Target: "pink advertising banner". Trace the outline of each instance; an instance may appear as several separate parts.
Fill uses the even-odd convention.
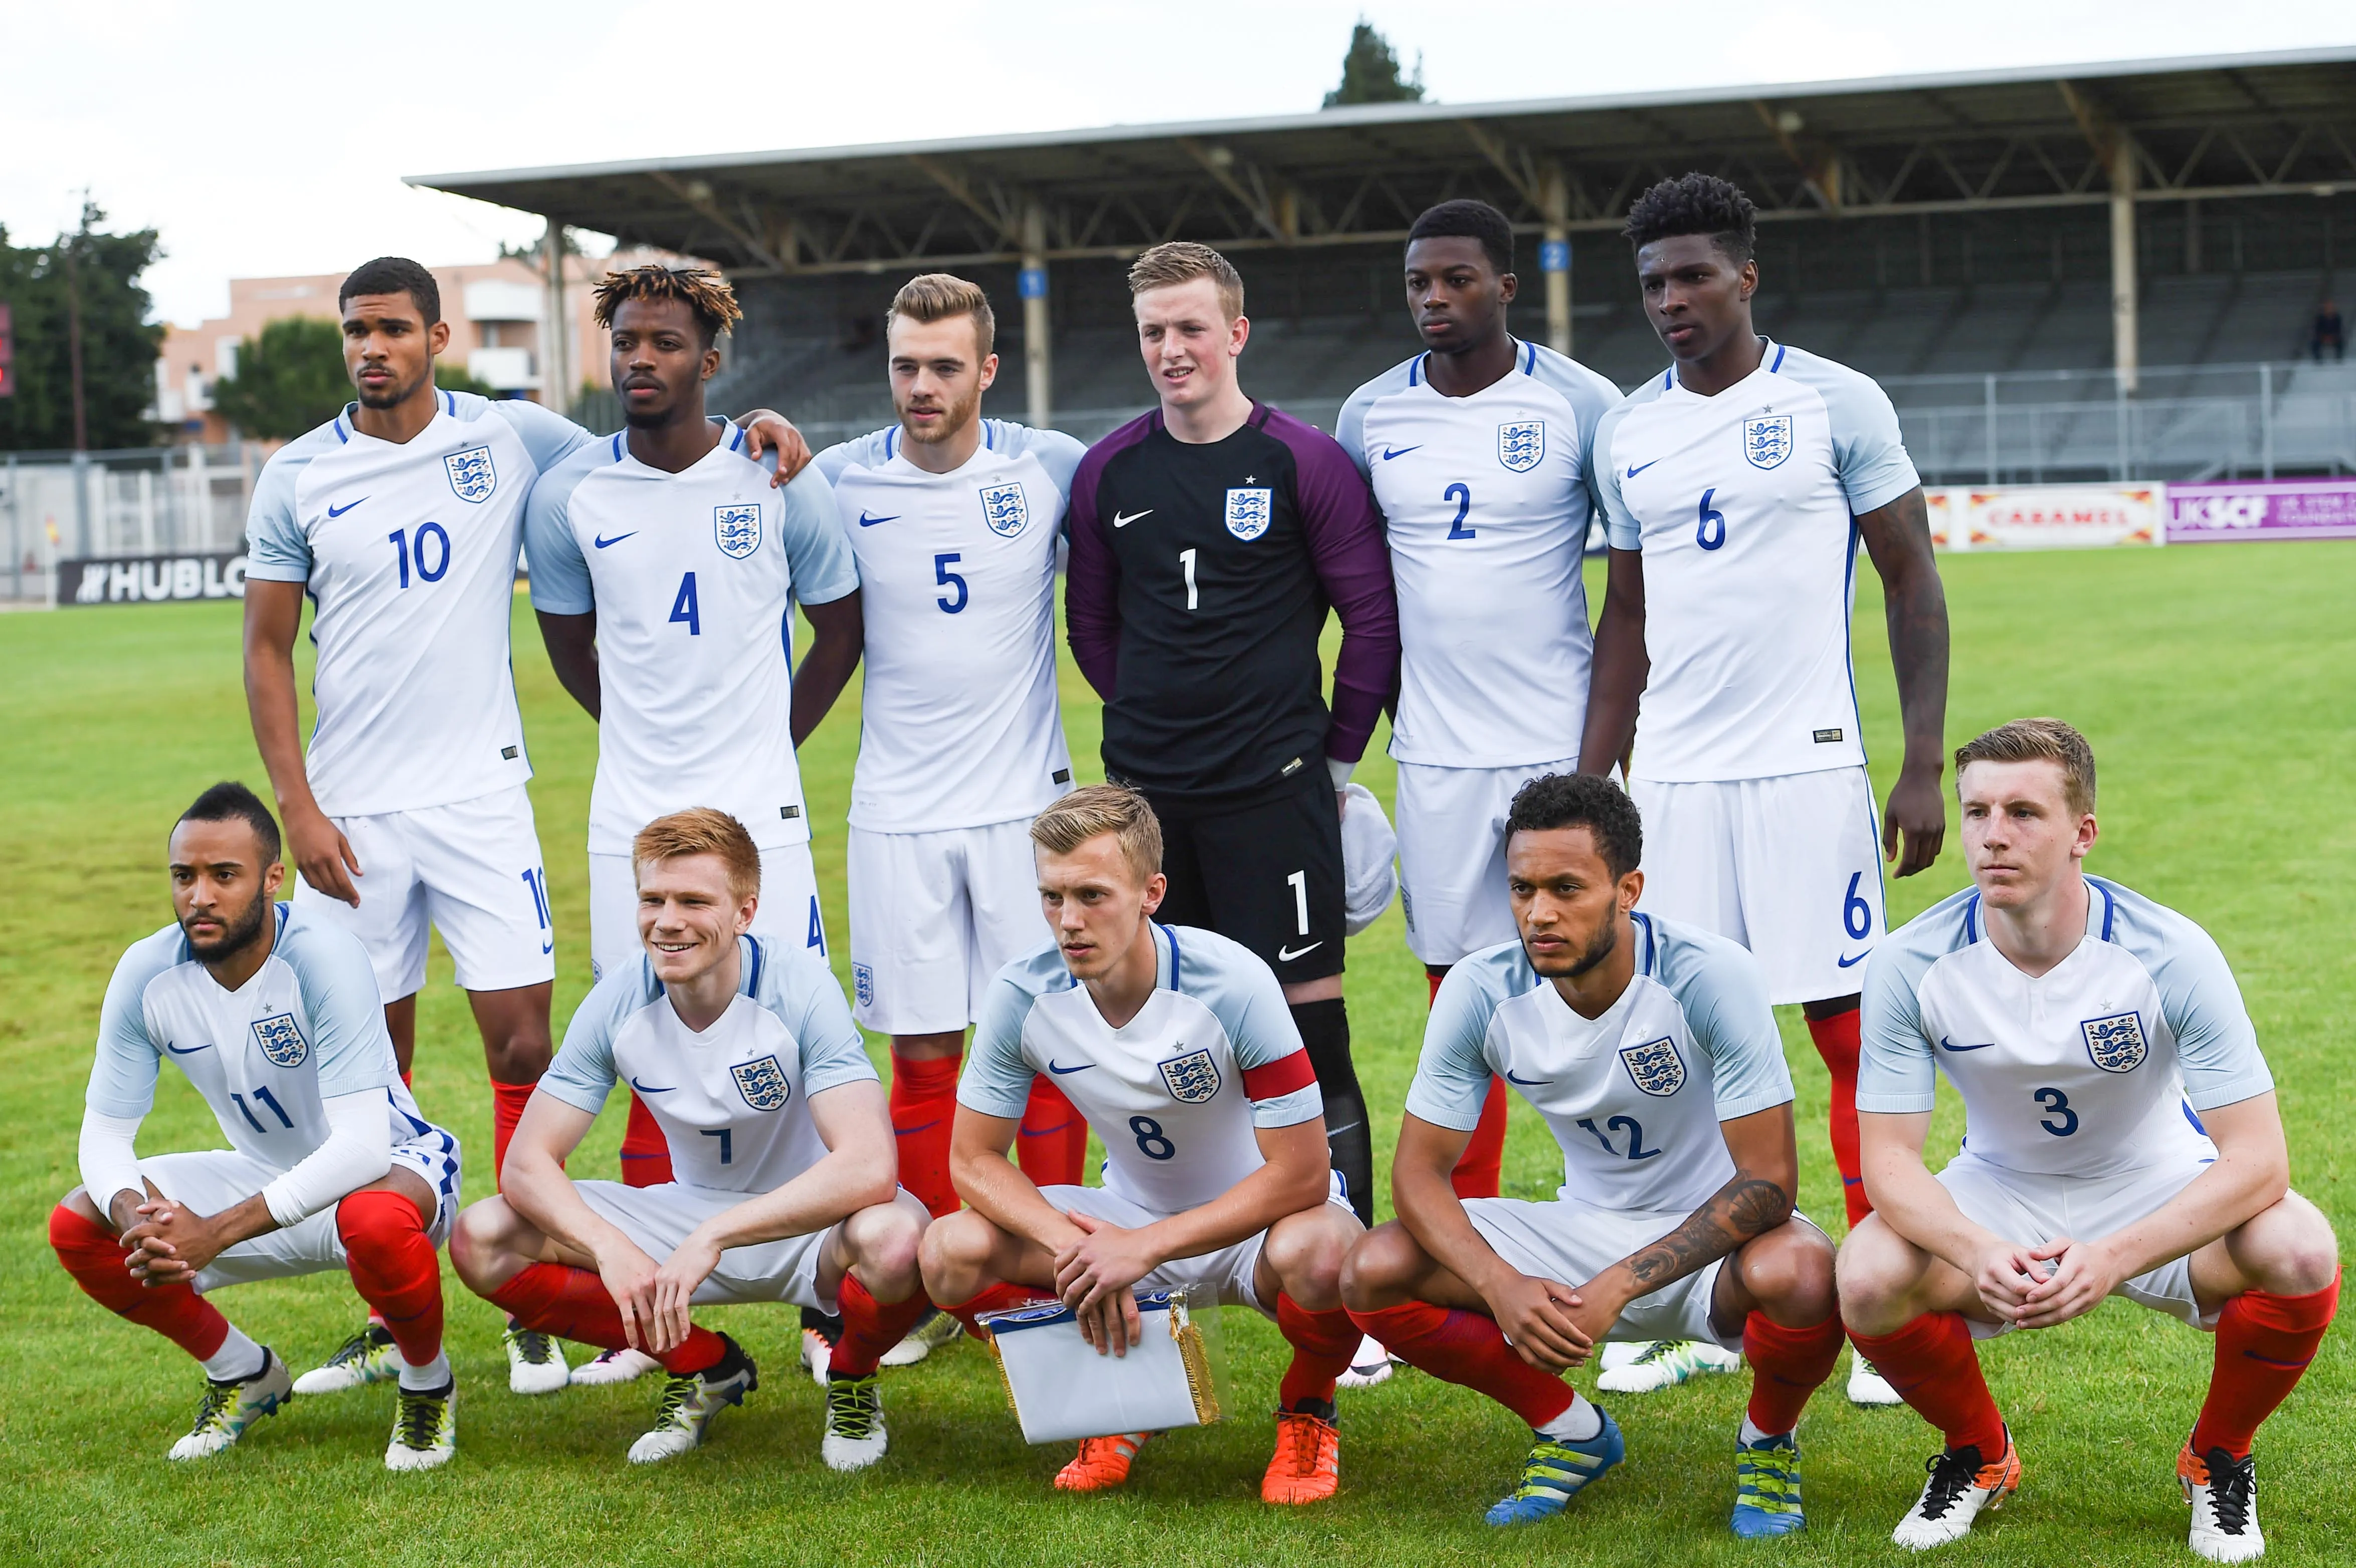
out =
[[[2264,539],[2310,539],[2356,537],[2356,478],[2305,478],[2299,479],[2214,481],[2168,485],[2167,542],[2172,543]]]

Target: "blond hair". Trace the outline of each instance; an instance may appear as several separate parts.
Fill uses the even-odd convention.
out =
[[[1079,787],[1053,803],[1033,821],[1029,833],[1035,844],[1052,854],[1070,855],[1087,841],[1106,833],[1116,835],[1123,858],[1141,882],[1162,872],[1162,837],[1158,819],[1141,793],[1116,783]]]
[[[977,360],[989,358],[994,348],[995,317],[986,293],[976,284],[943,272],[913,276],[896,294],[886,314],[886,331],[902,316],[926,325],[964,315],[972,317],[978,346]]]
[[[1139,255],[1129,271],[1128,281],[1133,296],[1150,290],[1176,285],[1206,276],[1214,281],[1223,316],[1230,323],[1242,316],[1244,307],[1244,285],[1238,272],[1224,255],[1210,247],[1189,242],[1170,242],[1153,246]]]
[[[675,299],[686,304],[701,323],[707,344],[730,332],[743,316],[732,286],[716,273],[692,266],[670,267],[652,263],[618,272],[608,272],[594,291],[593,318],[597,326],[610,329],[619,308],[626,301]]]
[[[2094,812],[2096,800],[2096,763],[2088,739],[2071,725],[2052,717],[2033,717],[2014,720],[1986,732],[1956,749],[1954,756],[1959,788],[1962,770],[1973,762],[2012,763],[2042,760],[2054,762],[2061,769],[2066,803],[2073,815],[2082,816]]]
[[[730,896],[739,902],[760,892],[761,857],[746,829],[735,817],[713,808],[695,808],[656,818],[638,832],[633,840],[633,869],[649,861],[659,862],[700,854],[716,854],[725,865]]]

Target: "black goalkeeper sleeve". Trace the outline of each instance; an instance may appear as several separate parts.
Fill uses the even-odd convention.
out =
[[[1349,1204],[1362,1223],[1373,1227],[1374,1181],[1371,1138],[1365,1106],[1352,1060],[1348,1021],[1344,1000],[1335,998],[1290,1005],[1290,1010],[1305,1046],[1323,1096],[1331,1167],[1343,1175]]]

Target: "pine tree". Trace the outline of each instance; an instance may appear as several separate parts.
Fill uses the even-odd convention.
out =
[[[1413,77],[1402,77],[1398,55],[1387,38],[1369,23],[1361,18],[1354,27],[1351,41],[1344,60],[1341,84],[1323,98],[1323,108],[1353,104],[1422,101],[1424,93],[1419,56]]]

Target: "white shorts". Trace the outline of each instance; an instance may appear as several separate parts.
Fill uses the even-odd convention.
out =
[[[694,1305],[787,1303],[833,1315],[840,1310],[835,1294],[820,1294],[819,1273],[826,1242],[840,1226],[830,1226],[818,1232],[727,1250],[691,1299]],[[700,1224],[759,1195],[669,1183],[637,1188],[605,1180],[579,1180],[573,1186],[588,1208],[623,1231],[634,1244],[659,1263],[666,1261]],[[894,1199],[921,1221],[930,1219],[920,1201],[902,1189]]]
[[[340,926],[359,939],[370,956],[381,997],[391,1003],[423,988],[430,928],[438,929],[453,958],[457,986],[474,992],[501,991],[552,982],[554,974],[552,923],[531,804],[525,786],[516,785],[476,799],[415,811],[331,819],[348,841],[362,871],[353,881],[361,900],[357,908],[298,881],[293,902],[307,913]]]
[[[895,1036],[958,1032],[979,1018],[985,991],[1001,967],[1038,947],[1046,930],[1041,909],[1028,819],[925,833],[884,833],[850,828],[847,853],[854,1018],[870,1030]]]
[[[1630,788],[1643,817],[1645,885],[1639,906],[1644,912],[1712,931],[1749,947],[1762,963],[1773,1004],[1796,1004],[1847,996],[1861,991],[1864,960],[1884,931],[1884,897],[1878,818],[1868,773],[1859,768],[1724,782],[1664,783],[1637,779]]]
[[[226,1285],[343,1269],[347,1266],[346,1250],[337,1229],[336,1206],[331,1205],[291,1227],[270,1231],[226,1249],[198,1274],[193,1286],[200,1294]],[[198,1213],[215,1215],[261,1192],[283,1172],[232,1149],[159,1155],[139,1160],[140,1173],[167,1197]],[[460,1176],[460,1148],[455,1137],[436,1127],[425,1140],[395,1144],[391,1152],[394,1169],[408,1169],[423,1179],[437,1196],[437,1208],[426,1232],[436,1248],[445,1241],[457,1208]]]
[[[1219,1305],[1246,1306],[1274,1320],[1274,1305],[1260,1302],[1253,1278],[1268,1234],[1264,1231],[1231,1246],[1198,1256],[1168,1261],[1139,1281],[1136,1289],[1174,1291],[1204,1287],[1215,1291]],[[1053,1185],[1039,1188],[1044,1198],[1060,1212],[1080,1212],[1127,1229],[1140,1228],[1169,1217],[1100,1187]],[[1336,1172],[1330,1180],[1328,1201],[1350,1211]]]
[[[1690,1217],[1687,1212],[1658,1213],[1605,1208],[1568,1199],[1538,1201],[1497,1197],[1464,1199],[1466,1215],[1499,1257],[1521,1273],[1577,1287],[1642,1248],[1676,1230]],[[1715,1285],[1726,1260],[1721,1258],[1655,1292],[1632,1301],[1604,1337],[1607,1341],[1703,1340],[1740,1352],[1743,1325],[1737,1321],[1730,1333],[1721,1333],[1711,1319]],[[1794,1213],[1794,1221],[1816,1229],[1805,1216]]]
[[[1504,827],[1513,797],[1525,783],[1544,774],[1576,772],[1575,758],[1503,768],[1458,768],[1403,763],[1398,764],[1396,829],[1408,946],[1426,965],[1452,965],[1474,952],[1514,940],[1517,934],[1505,886]]]
[[[823,959],[827,951],[810,850],[806,843],[760,850],[762,877],[759,901],[750,932],[781,946],[806,947]],[[611,965],[637,958],[643,950],[637,920],[637,897],[634,865],[628,854],[589,854],[592,978],[600,978]]]
[[[2014,1172],[1966,1153],[1960,1154],[1935,1176],[1967,1219],[2016,1243],[2038,1247],[2061,1236],[2087,1240],[2116,1232],[2158,1210],[2208,1167],[2208,1162],[2191,1161],[2171,1168],[2143,1168],[2098,1177]],[[2188,1255],[2124,1282],[2114,1294],[2205,1330],[2214,1330],[2217,1317],[2202,1314],[2194,1294]],[[2014,1325],[1967,1319],[1974,1337],[1987,1339],[2011,1331]]]

